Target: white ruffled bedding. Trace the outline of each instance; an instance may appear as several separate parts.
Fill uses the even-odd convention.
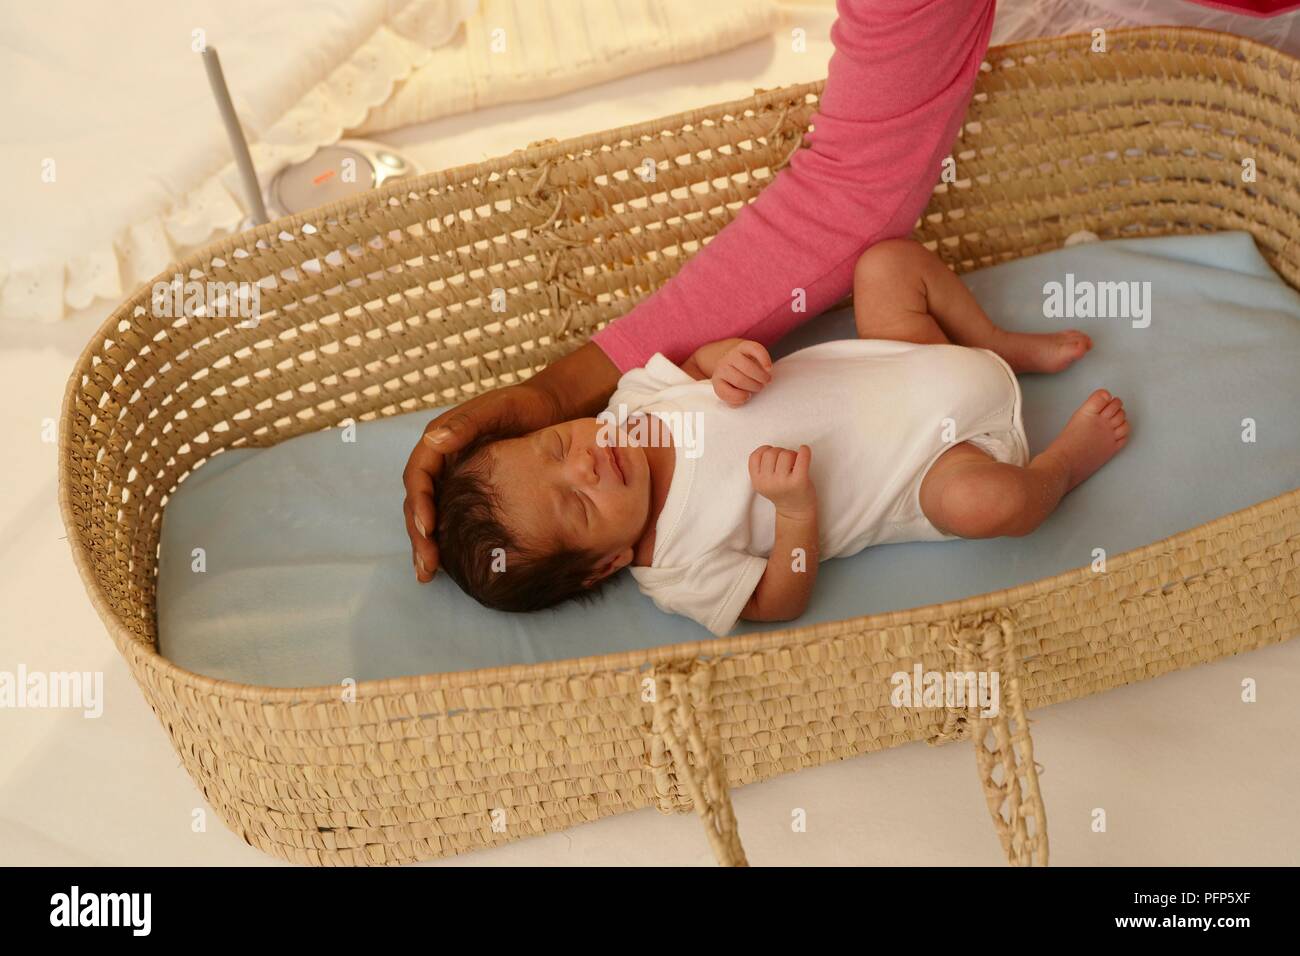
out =
[[[692,60],[769,36],[782,18],[775,0],[547,0],[483,0],[480,12],[469,19],[454,41],[439,49],[395,89],[392,97],[372,111],[356,132],[368,134],[508,102],[539,100],[649,69]]]
[[[0,171],[5,187],[0,204],[0,319],[52,321],[99,298],[117,299],[163,270],[183,250],[239,225],[245,214],[229,146],[196,47],[205,42],[217,48],[262,181],[290,162],[305,158],[356,124],[455,30],[475,6],[473,0],[282,0],[274,4],[243,0],[210,0],[181,4],[123,0],[103,4],[72,0],[43,0],[6,8],[0,56],[0,115],[6,117]]]

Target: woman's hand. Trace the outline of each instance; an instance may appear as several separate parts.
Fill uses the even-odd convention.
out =
[[[409,458],[402,476],[406,493],[403,507],[407,533],[411,541],[415,574],[421,583],[431,580],[438,567],[438,549],[432,534],[436,526],[434,487],[445,457],[465,447],[478,436],[490,431],[529,432],[601,410],[617,384],[619,371],[596,345],[589,343],[542,370],[524,383],[496,389],[474,397],[430,421]]]
[[[718,359],[711,375],[715,394],[727,405],[737,407],[744,404],[754,395],[761,391],[771,380],[772,361],[766,348],[759,341],[741,340]]]
[[[431,579],[438,566],[438,550],[432,535],[436,520],[434,501],[434,483],[441,470],[444,457],[458,451],[483,432],[505,428],[530,431],[552,422],[552,409],[544,394],[526,383],[493,390],[473,398],[430,421],[410,457],[402,475],[406,491],[404,510],[407,532],[412,544],[414,569],[418,580],[424,582]]]

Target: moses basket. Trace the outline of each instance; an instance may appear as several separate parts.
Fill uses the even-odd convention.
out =
[[[59,430],[59,503],[76,564],[90,598],[193,779],[224,822],[250,844],[288,861],[323,865],[398,864],[456,854],[642,807],[698,813],[719,862],[745,863],[727,788],[913,741],[971,740],[994,828],[1011,863],[1046,863],[1048,832],[1026,712],[1290,638],[1300,629],[1300,490],[1288,493],[1110,559],[1105,574],[1083,569],[961,601],[766,633],[547,663],[362,682],[351,700],[338,687],[270,688],[220,681],[182,669],[158,654],[155,605],[161,519],[170,494],[200,464],[226,448],[270,446],[303,433],[452,403],[494,386],[519,381],[572,350],[656,288],[763,188],[801,146],[822,85],[815,82],[563,142],[547,141],[500,158],[425,176],[220,240],[164,271],[205,282],[261,282],[258,323],[152,314],[150,283],[135,291],[98,330],[69,377]],[[954,152],[959,181],[938,185],[914,235],[960,272],[1055,248],[1079,229],[1107,238],[1247,229],[1272,267],[1293,286],[1300,283],[1300,73],[1297,61],[1246,39],[1187,28],[1113,31],[1102,54],[1086,35],[1037,40],[990,49]],[[891,707],[889,675],[921,663],[927,671],[999,670],[1002,713]],[[490,310],[491,289],[507,289],[505,315]]]

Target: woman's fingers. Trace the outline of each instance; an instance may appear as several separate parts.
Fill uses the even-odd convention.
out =
[[[486,392],[435,418],[428,424],[408,459],[403,475],[406,493],[404,508],[407,531],[412,547],[412,562],[418,581],[425,582],[432,579],[438,567],[438,550],[433,535],[436,525],[434,490],[446,456],[461,450],[481,434],[491,431],[513,434],[521,434],[556,422],[558,411],[541,390],[515,385]]]
[[[456,452],[472,441],[480,432],[479,416],[475,414],[476,407],[472,401],[468,404],[439,416],[431,421],[425,428],[422,445],[438,456],[446,455]]]
[[[438,561],[438,552],[436,544],[430,533],[425,533],[433,527],[434,511],[432,494],[430,485],[430,492],[413,496],[409,494],[404,505],[407,531],[412,543],[412,555],[413,569],[418,580],[422,583],[432,579],[436,572]],[[422,516],[422,512],[427,513],[427,517]]]
[[[469,405],[438,416],[426,425],[423,436],[411,453],[403,473],[403,481],[406,493],[403,506],[407,534],[411,544],[413,571],[421,584],[431,580],[438,569],[438,550],[433,535],[436,524],[434,497],[434,484],[442,468],[445,456],[465,446],[478,434],[479,426]]]
[[[408,536],[411,541],[413,568],[419,581],[423,582],[432,579],[438,565],[438,550],[432,535],[436,520],[433,492],[435,476],[441,470],[442,458],[422,440],[414,450],[403,473],[403,478],[406,494],[403,506]]]

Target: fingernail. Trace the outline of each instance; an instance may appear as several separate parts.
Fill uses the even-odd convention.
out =
[[[421,556],[417,555],[416,558],[416,564],[418,569],[420,573],[424,574],[428,573],[425,565]]]
[[[414,518],[414,523],[420,535],[425,538],[429,536],[419,516],[417,514]]]
[[[445,441],[451,437],[451,432],[445,428],[438,428],[426,435],[426,439],[430,444],[437,445]]]

